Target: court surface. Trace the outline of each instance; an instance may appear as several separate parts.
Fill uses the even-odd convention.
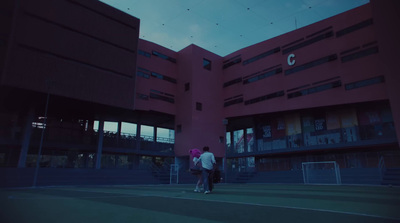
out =
[[[151,185],[55,187],[31,188],[12,188],[0,189],[0,223],[41,222],[94,222],[98,223],[127,222],[183,222],[187,223],[202,222],[239,222],[243,223],[264,222],[275,222],[286,223],[305,222],[309,223],[350,222],[400,222],[400,187],[373,186],[292,185],[277,184],[218,184],[211,194],[193,193],[194,185]]]

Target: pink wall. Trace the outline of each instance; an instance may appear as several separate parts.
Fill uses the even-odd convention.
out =
[[[164,101],[151,98],[145,100],[138,98],[138,94],[142,94],[150,97],[151,90],[155,90],[174,95],[170,97],[177,101],[177,90],[178,84],[170,82],[150,76],[148,79],[143,77],[137,76],[136,79],[136,91],[135,110],[139,110],[150,111],[150,110],[162,112],[170,114],[176,114],[176,103],[171,103]],[[146,69],[151,72],[155,72],[172,78],[177,79],[178,75],[178,65],[167,60],[161,58],[154,55],[150,55],[150,58],[142,55],[138,55],[137,62],[137,69],[142,68]],[[150,54],[155,51],[171,57],[177,59],[178,55],[177,53],[164,47],[158,45],[145,40],[139,39],[139,44],[138,49],[146,52]]]
[[[224,144],[219,141],[219,137],[224,135],[224,130],[221,101],[222,89],[221,90],[222,73],[220,69],[222,66],[221,57],[194,45],[190,45],[179,52],[179,76],[178,93],[179,97],[177,106],[176,125],[182,125],[182,132],[176,134],[175,152],[177,156],[183,156],[188,155],[188,150],[194,148],[200,149],[204,146],[209,146],[211,151],[218,157],[224,157]],[[203,68],[203,57],[213,62],[211,71],[207,70]],[[202,111],[196,110],[196,102],[202,103]],[[190,91],[185,91],[185,83],[190,83]]]
[[[225,60],[237,55],[241,55],[243,61],[280,46],[281,51],[246,65],[237,64],[224,70],[224,83],[235,78],[243,77],[276,65],[282,65],[283,72],[279,74],[248,84],[237,84],[224,88],[224,99],[242,94],[245,101],[257,97],[284,90],[285,96],[272,99],[248,105],[242,103],[229,106],[225,108],[225,116],[231,117],[307,108],[353,103],[387,99],[386,84],[378,84],[349,91],[345,91],[345,84],[383,75],[377,63],[378,53],[345,63],[341,62],[341,52],[357,47],[363,50],[362,45],[376,41],[374,25],[363,28],[359,30],[340,37],[335,36],[336,32],[350,26],[371,18],[371,4],[363,6],[328,19],[294,31],[243,49],[224,57]],[[343,83],[341,87],[299,97],[288,99],[288,90],[306,85],[303,89],[319,85],[313,83],[335,78]],[[336,60],[285,76],[284,71],[292,68],[329,55],[338,55]],[[284,53],[283,51],[296,44],[285,46],[301,38],[305,39],[297,43],[304,42],[318,35],[333,31],[333,36],[301,48]],[[289,54],[294,54],[296,62],[293,66],[288,65],[287,59]],[[307,36],[320,32],[312,36]]]
[[[156,70],[160,72],[177,78],[176,89],[166,83],[151,78],[148,80],[138,77],[137,86],[137,92],[147,92],[151,88],[162,89],[175,95],[176,101],[175,105],[167,104],[155,100],[147,101],[137,101],[136,109],[153,110],[175,114],[175,126],[181,126],[181,132],[176,131],[175,146],[175,152],[178,157],[188,155],[188,150],[194,148],[201,148],[207,144],[218,157],[224,157],[224,144],[219,142],[219,136],[225,137],[223,119],[226,118],[284,111],[375,101],[388,100],[390,94],[391,103],[394,108],[400,107],[393,95],[399,95],[397,90],[386,91],[389,82],[376,84],[351,90],[346,90],[346,84],[381,76],[387,74],[377,62],[381,57],[382,52],[387,46],[377,39],[375,17],[373,24],[341,36],[336,36],[337,32],[354,25],[372,18],[371,3],[328,19],[237,51],[222,58],[195,45],[191,45],[176,53],[149,42],[140,40],[139,48],[147,51],[156,50],[177,58],[178,63],[175,65],[163,60],[138,56],[138,66]],[[248,84],[238,83],[222,88],[223,83],[239,78],[245,79],[250,75],[271,67],[281,68],[282,72]],[[341,86],[319,92],[289,99],[287,94],[321,85],[340,80]],[[301,71],[286,75],[285,71],[300,66],[329,55],[335,55],[336,59]],[[342,58],[353,53],[377,46],[380,52],[342,63]],[[244,101],[283,90],[284,96],[246,105]],[[309,40],[324,33],[332,33],[324,39],[300,48],[285,52],[288,48]],[[245,61],[272,49],[280,49],[275,53],[244,66]],[[241,63],[222,69],[224,62],[234,57],[242,59]],[[243,98],[243,102],[228,106],[223,106],[227,99],[237,96]],[[202,68],[203,57],[212,61],[212,72]],[[296,64],[289,65],[287,59],[290,54],[295,54]],[[202,111],[196,111],[196,102],[202,103]],[[190,83],[190,90],[185,91],[185,83]],[[393,112],[397,124],[399,117]],[[393,74],[390,78],[398,83]],[[397,89],[395,85],[390,83],[392,89]]]

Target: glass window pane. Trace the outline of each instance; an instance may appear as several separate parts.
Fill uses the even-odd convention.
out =
[[[254,136],[254,132],[252,128],[247,128],[246,130],[247,138],[246,136],[247,140],[247,152],[253,152],[254,150],[254,141],[255,143]]]
[[[165,143],[169,143],[173,144],[174,142],[174,132],[176,131],[169,129],[157,127],[157,142]]]
[[[148,141],[154,141],[154,128],[153,126],[141,125],[141,129],[140,136],[143,140]]]
[[[122,122],[121,125],[121,135],[136,135],[137,131],[137,125],[134,123]]]
[[[234,142],[234,152],[241,153],[245,152],[244,151],[244,130],[237,130],[233,132]]]
[[[105,121],[104,124],[104,132],[117,132],[118,130],[118,124],[117,122],[113,122]]]

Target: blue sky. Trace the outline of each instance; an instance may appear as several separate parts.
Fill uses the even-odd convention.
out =
[[[191,44],[195,44],[220,56],[225,56],[240,49],[308,25],[368,3],[370,0],[100,0],[105,3],[140,19],[140,32],[139,37],[173,50],[178,51]]]

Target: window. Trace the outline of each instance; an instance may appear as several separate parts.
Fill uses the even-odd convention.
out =
[[[145,51],[139,50],[138,51],[139,55],[142,55],[149,58],[151,57],[151,54]]]
[[[241,130],[237,130],[233,132],[233,138],[234,148],[233,148],[235,153],[243,153],[244,151],[244,131],[242,128]]]
[[[148,79],[150,78],[150,71],[146,69],[139,67],[137,69],[137,74],[136,72],[137,76],[138,76]]]
[[[288,94],[288,99],[293,98],[303,96],[310,94],[319,92],[342,86],[342,84],[340,80],[337,81],[325,84],[310,88],[298,91],[291,93]]]
[[[211,70],[211,61],[204,58],[203,59],[203,68],[209,70]]]
[[[293,68],[286,70],[285,71],[285,75],[287,75],[302,71],[313,67],[316,66],[321,65],[325,63],[333,61],[337,59],[337,55],[336,54],[332,54],[332,55],[327,56],[310,62],[302,65],[297,66]]]
[[[284,49],[282,52],[283,55],[293,51],[307,46],[312,44],[323,40],[331,37],[334,35],[333,32],[334,31],[329,31],[329,32],[319,35],[313,38],[300,43],[291,47]]]
[[[246,105],[257,103],[262,101],[267,100],[278,97],[284,96],[284,91],[280,91],[266,95],[262,95],[264,96],[254,98],[249,100],[247,100],[243,103]]]
[[[141,125],[140,130],[140,136],[142,140],[147,141],[154,141],[154,128],[153,126]]]
[[[245,80],[243,80],[243,84],[247,84],[263,79],[268,77],[271,76],[281,73],[282,73],[282,68],[278,68],[267,72],[265,72],[256,76],[254,76]]]
[[[224,83],[223,86],[224,88],[235,84],[243,82],[242,81],[242,77],[241,77],[234,79],[230,81]]]
[[[201,111],[202,111],[202,103],[196,102],[196,110]]]
[[[227,107],[235,104],[242,103],[243,101],[243,96],[242,94],[240,95],[235,96],[225,99],[224,102],[225,100],[224,104],[224,107]]]
[[[137,98],[138,98],[142,100],[148,100],[149,98],[149,96],[144,94],[138,93],[137,94]]]
[[[133,123],[123,122],[121,122],[121,135],[126,136],[133,136],[137,134],[137,124]]]
[[[171,129],[161,128],[162,127],[158,127],[156,128],[157,134],[156,142],[166,143],[173,144],[174,142],[174,136],[175,131]]]
[[[243,65],[247,65],[248,64],[256,61],[263,58],[271,55],[275,53],[280,52],[280,47],[277,47],[273,49],[260,54],[256,56],[251,58],[244,61],[243,60]]]
[[[349,55],[348,55],[341,57],[341,60],[343,63],[351,61],[357,59],[374,54],[378,53],[379,51],[378,47],[376,46],[374,47],[368,48],[361,51],[356,52]]]
[[[358,88],[364,87],[376,84],[385,82],[384,77],[385,76],[378,76],[380,77],[376,77],[368,79],[355,82],[350,83],[345,85],[345,89],[348,90],[352,90]]]
[[[341,30],[337,32],[336,33],[336,37],[340,37],[342,36],[358,30],[371,25],[373,24],[373,18],[366,20],[354,25]]]
[[[177,62],[176,59],[163,54],[156,51],[152,51],[152,55],[156,56],[169,61],[175,63]]]
[[[225,69],[236,64],[237,64],[241,63],[242,59],[241,59],[240,55],[238,55],[236,56],[231,58],[225,61],[223,61],[223,69]]]
[[[161,100],[164,101],[171,103],[174,103],[175,102],[174,97],[174,95],[170,94],[155,90],[151,90],[150,94],[150,98],[155,99]]]
[[[185,83],[185,91],[189,91],[190,89],[190,83]]]
[[[155,72],[151,72],[151,76],[156,78],[160,79],[173,83],[177,83],[177,80],[174,78],[169,77],[165,75],[160,74]]]

